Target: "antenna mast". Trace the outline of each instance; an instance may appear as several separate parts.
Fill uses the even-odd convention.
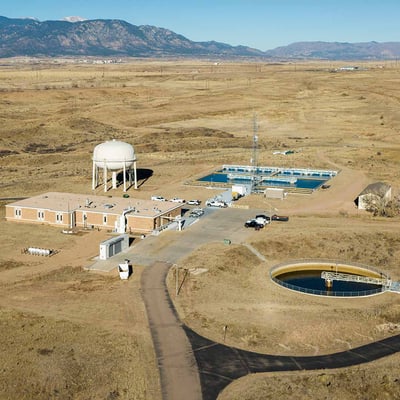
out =
[[[256,186],[258,161],[258,129],[257,118],[256,114],[254,114],[253,121],[253,144],[252,165],[253,177],[252,182],[252,190]]]

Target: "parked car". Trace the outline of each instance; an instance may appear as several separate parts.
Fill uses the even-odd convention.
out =
[[[204,210],[201,208],[197,208],[193,209],[190,213],[189,216],[194,217],[199,217],[203,215],[204,214]]]
[[[206,202],[206,206],[211,207],[227,208],[227,204],[225,202],[218,200],[207,200]]]
[[[185,203],[185,200],[181,198],[180,198],[175,197],[171,199],[168,201],[179,203]]]
[[[264,224],[263,224],[259,222],[255,219],[251,219],[251,220],[246,221],[244,225],[247,228],[251,228],[260,229],[264,227]]]
[[[153,196],[151,196],[151,200],[156,201],[166,201],[166,199],[164,197],[155,195]]]
[[[267,221],[270,221],[271,219],[271,217],[267,215],[261,214],[260,215],[256,215],[255,218],[255,219],[259,219]]]
[[[189,205],[200,205],[201,203],[201,201],[196,199],[192,200],[188,200],[186,203]]]
[[[269,218],[265,218],[265,216],[256,216],[255,221],[264,226],[270,223],[270,219]]]

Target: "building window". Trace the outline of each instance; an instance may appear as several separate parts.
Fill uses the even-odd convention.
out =
[[[103,225],[106,225],[107,223],[107,216],[105,213],[103,216]]]
[[[18,208],[16,208],[15,211],[15,217],[17,218],[21,218],[22,214],[22,210]]]
[[[56,216],[56,223],[62,223],[63,219],[63,214],[61,213],[57,213]]]
[[[43,221],[44,219],[44,211],[42,210],[38,210],[38,212],[37,216],[38,220]]]

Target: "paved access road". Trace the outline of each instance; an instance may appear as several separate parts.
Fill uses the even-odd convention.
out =
[[[142,295],[145,302],[149,323],[157,358],[160,373],[161,383],[161,389],[164,400],[202,400],[201,386],[196,361],[193,355],[191,345],[184,331],[168,294],[165,282],[166,276],[171,265],[166,263],[158,262],[145,269],[142,275]]]
[[[294,357],[259,354],[230,347],[209,340],[197,334],[180,322],[167,291],[165,279],[171,265],[204,243],[226,239],[238,244],[255,231],[243,228],[244,220],[252,216],[254,212],[224,209],[212,211],[210,217],[205,218],[188,229],[170,236],[167,242],[161,237],[148,237],[133,248],[128,257],[133,263],[138,262],[148,266],[142,276],[142,289],[160,370],[162,391],[164,400],[215,400],[220,392],[234,380],[247,374],[261,372],[307,370],[347,367],[375,360],[400,351],[400,335],[339,353],[310,357]]]
[[[148,266],[143,272],[141,284],[143,298],[147,312],[160,373],[162,394],[164,400],[202,400],[204,396],[196,361],[192,350],[192,346],[178,317],[168,293],[166,285],[166,278],[169,268],[202,244],[213,241],[222,241],[227,238],[233,242],[242,242],[248,235],[255,233],[253,229],[249,230],[243,227],[246,218],[254,215],[254,211],[229,209],[208,209],[205,215],[196,222],[180,232],[170,232],[167,239],[166,233],[161,233],[159,237],[150,236],[136,244],[126,256],[132,262]]]

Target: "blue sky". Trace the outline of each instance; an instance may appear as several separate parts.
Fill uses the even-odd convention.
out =
[[[400,0],[221,0],[65,0],[0,0],[0,15],[11,18],[26,17],[37,17],[40,21],[49,20],[57,20],[67,16],[79,16],[89,19],[121,19],[136,25],[152,25],[169,29],[194,41],[204,41],[213,40],[234,45],[246,45],[262,50],[266,50],[300,41],[337,41],[341,42],[400,41]]]

